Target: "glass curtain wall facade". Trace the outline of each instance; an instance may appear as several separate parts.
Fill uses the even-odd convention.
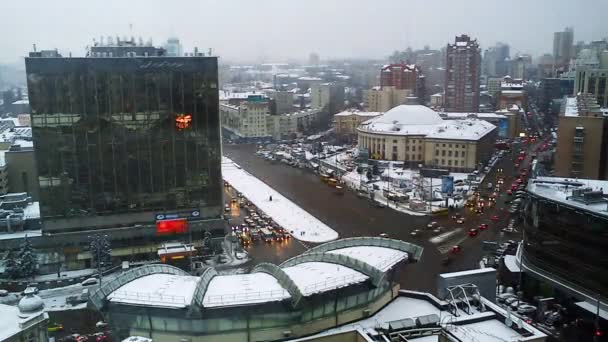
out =
[[[579,286],[592,293],[598,293],[604,296],[608,293],[608,260],[608,218],[597,215],[534,196],[531,196],[530,201],[526,206],[524,256],[527,261],[550,274]]]
[[[45,231],[53,233],[95,228],[109,228],[154,222],[157,214],[178,211],[196,212],[199,219],[220,218],[222,205],[221,155],[217,76],[217,59],[213,57],[154,57],[150,58],[26,58],[27,81],[32,112],[32,125],[40,187],[41,215]]]

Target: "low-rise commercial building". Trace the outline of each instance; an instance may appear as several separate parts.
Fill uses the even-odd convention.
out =
[[[469,172],[475,169],[490,158],[497,132],[496,127],[486,121],[471,118],[462,120],[443,120],[438,113],[427,107],[420,105],[400,105],[375,118],[368,120],[358,127],[358,138],[359,146],[368,150],[372,159],[402,161],[407,165],[416,167],[420,164],[431,167],[438,167],[455,171]]]
[[[562,177],[572,177],[592,179],[608,179],[608,121],[597,104],[594,96],[590,94],[580,94],[575,97],[567,97],[564,101],[558,121],[557,150],[556,154],[560,157],[555,161],[555,175]]]
[[[128,271],[103,285],[91,294],[89,304],[104,312],[118,339],[133,335],[145,335],[158,342],[185,339],[212,341],[269,341],[303,337],[371,316],[398,296],[397,265],[404,262],[419,260],[423,251],[421,247],[403,241],[381,238],[350,238],[322,244],[286,261],[279,266],[267,263],[258,264],[249,274],[220,275],[210,267],[199,277],[191,276],[180,269],[166,265],[149,265]]]

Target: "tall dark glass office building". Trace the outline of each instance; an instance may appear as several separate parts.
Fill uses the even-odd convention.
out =
[[[32,125],[40,187],[40,201],[43,231],[51,234],[152,224],[165,217],[175,217],[195,221],[220,219],[222,209],[220,125],[218,110],[217,57],[156,57],[56,58],[26,57],[27,82],[32,113]]]

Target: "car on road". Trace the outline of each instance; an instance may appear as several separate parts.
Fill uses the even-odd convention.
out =
[[[379,237],[385,238],[389,238],[389,235],[386,233],[381,233],[380,232]]]
[[[36,285],[32,284],[29,284],[24,290],[22,294],[24,295],[33,294],[38,294],[39,292],[39,290]]]
[[[416,229],[409,234],[412,236],[417,236],[421,231],[420,229]]]
[[[453,215],[452,218],[454,220],[456,220],[461,217],[461,214],[457,213]]]
[[[470,228],[468,231],[468,235],[472,237],[476,236],[480,233],[479,232],[477,228]]]
[[[489,225],[485,223],[481,223],[483,224],[480,224],[478,228],[480,229],[478,230],[483,230],[488,229]]]
[[[450,251],[454,254],[458,253],[462,251],[462,249],[460,245],[456,245],[452,246],[452,247]]]
[[[62,331],[64,330],[64,326],[61,324],[54,322],[48,324],[47,329],[48,332],[57,332]]]
[[[98,283],[98,279],[96,278],[89,278],[80,283],[83,286],[88,286],[97,285]]]
[[[463,217],[460,217],[456,219],[456,223],[460,224],[464,224],[465,220]]]
[[[496,222],[500,220],[499,216],[497,215],[493,215],[491,218],[492,221]]]
[[[434,221],[432,222],[431,222],[427,224],[427,228],[431,228],[431,229],[436,227],[437,225],[438,227],[438,222]]]

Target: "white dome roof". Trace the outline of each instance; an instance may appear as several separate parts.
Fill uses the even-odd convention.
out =
[[[38,311],[44,309],[44,303],[42,299],[38,296],[33,294],[28,294],[19,301],[18,307],[21,313],[30,313]]]
[[[443,122],[443,120],[437,112],[423,105],[399,105],[399,106],[392,108],[383,115],[374,120],[375,122],[399,125],[435,125]]]

